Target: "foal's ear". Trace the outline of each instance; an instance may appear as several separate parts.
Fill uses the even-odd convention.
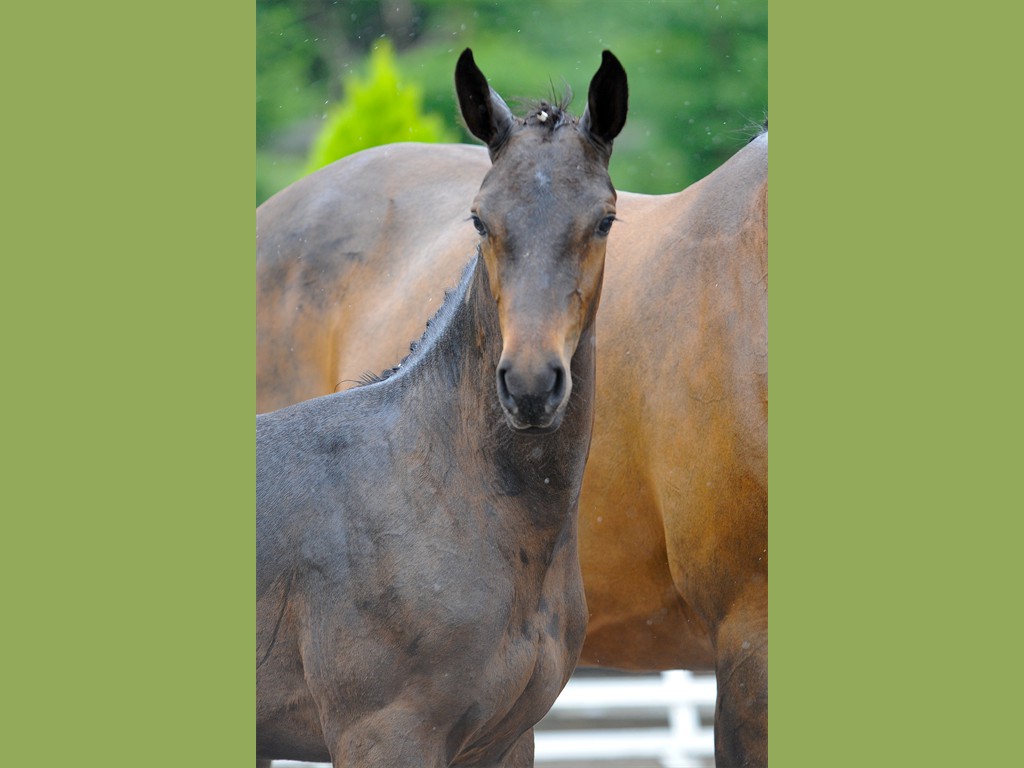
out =
[[[455,68],[455,84],[462,115],[470,132],[488,145],[492,158],[507,138],[514,124],[514,118],[508,106],[494,90],[490,88],[486,78],[476,65],[471,51],[468,47],[461,55]]]
[[[628,107],[628,88],[626,72],[617,58],[608,50],[604,50],[600,67],[590,83],[587,106],[580,120],[580,130],[596,144],[610,154],[613,140],[619,133],[625,124]]]

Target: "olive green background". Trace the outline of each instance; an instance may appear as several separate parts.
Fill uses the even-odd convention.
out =
[[[4,413],[3,533],[5,761],[14,764],[251,766],[253,747],[254,392],[253,155],[254,15],[251,4],[186,2],[169,8],[118,2],[2,11],[9,40],[3,50],[5,147],[2,329]],[[1009,764],[1018,717],[1019,494],[1021,421],[1019,215],[1016,25],[986,9],[937,12],[931,4],[775,4],[771,8],[771,93],[774,100],[771,326],[771,759],[776,767]]]
[[[1020,201],[1015,96],[1019,74],[1015,25],[999,15],[920,3],[792,5],[775,2],[770,10],[770,91],[774,101],[771,212],[770,680],[770,754],[775,766],[1011,765],[1020,707],[1013,693],[1021,676],[1017,642],[1020,427],[1020,261],[1014,228]]]
[[[4,134],[2,288],[4,383],[2,533],[4,737],[1,759],[8,765],[251,766],[253,749],[254,499],[254,276],[253,272],[254,12],[250,3],[179,2],[174,6],[102,1],[88,4],[9,5],[0,13]]]

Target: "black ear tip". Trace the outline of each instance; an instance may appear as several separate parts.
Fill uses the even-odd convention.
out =
[[[477,87],[481,87],[478,81],[483,80],[483,86],[486,90],[486,80],[476,64],[472,52],[471,48],[466,48],[459,57],[455,67],[455,78],[457,83],[462,82],[468,83],[472,82]]]
[[[609,49],[604,49],[602,52],[602,61],[601,68],[611,68],[623,73],[625,72],[624,68],[616,56]]]

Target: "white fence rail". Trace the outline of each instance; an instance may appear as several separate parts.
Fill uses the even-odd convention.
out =
[[[716,684],[713,676],[698,676],[686,671],[670,671],[657,676],[573,678],[535,731],[535,756],[537,765],[576,761],[604,765],[646,758],[668,768],[697,768],[713,764],[714,753],[712,719],[716,695]],[[570,730],[562,729],[565,722],[573,723]],[[631,724],[622,728],[623,720]]]
[[[650,676],[596,677],[574,675],[548,714],[535,728],[535,761],[537,766],[584,765],[607,768],[615,766],[658,765],[668,768],[700,768],[713,765],[713,731],[711,724],[716,695],[715,677],[682,671],[672,671]],[[318,768],[329,765],[288,761],[273,761],[273,768]]]

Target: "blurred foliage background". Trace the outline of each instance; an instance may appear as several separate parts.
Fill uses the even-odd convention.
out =
[[[568,84],[576,95],[570,109],[577,115],[584,111],[588,82],[600,64],[600,50],[610,48],[623,63],[630,81],[630,110],[627,125],[615,143],[610,174],[619,189],[656,194],[676,191],[713,171],[742,145],[767,116],[768,12],[766,0],[257,0],[256,169],[257,204],[330,159],[376,144],[404,140],[477,142],[464,130],[454,95],[453,74],[458,54],[468,46],[493,86],[518,113],[516,102],[561,95]]]

